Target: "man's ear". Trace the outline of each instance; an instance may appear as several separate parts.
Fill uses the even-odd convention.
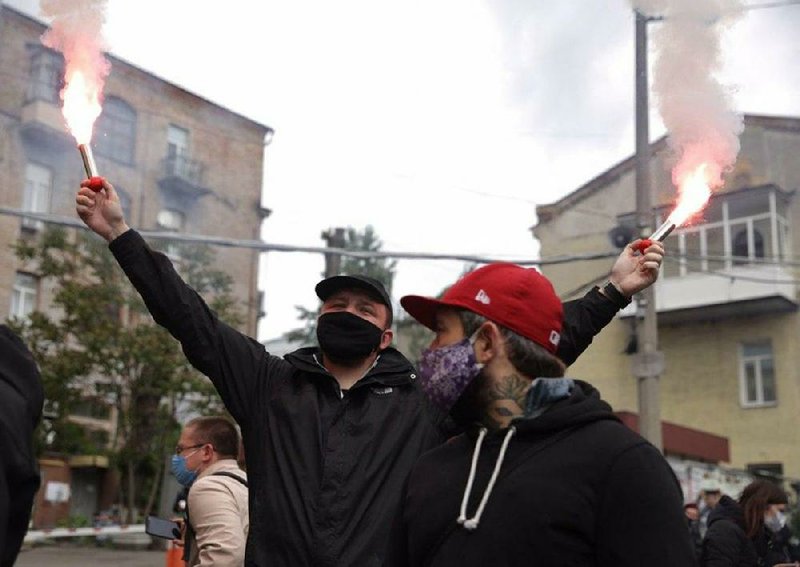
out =
[[[387,348],[391,345],[393,338],[393,329],[386,329],[383,333],[380,343],[379,347],[379,351]]]
[[[491,321],[487,321],[480,326],[477,332],[474,346],[477,362],[483,364],[487,364],[504,352],[503,347],[503,339],[499,327]]]

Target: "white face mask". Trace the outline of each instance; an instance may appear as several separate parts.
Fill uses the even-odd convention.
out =
[[[784,513],[779,510],[776,510],[774,515],[765,515],[764,522],[765,526],[771,531],[775,533],[779,532],[786,524],[786,517]]]

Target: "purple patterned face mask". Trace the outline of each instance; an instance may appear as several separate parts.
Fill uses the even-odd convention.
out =
[[[450,410],[470,383],[480,372],[483,365],[477,362],[473,345],[475,339],[471,337],[449,346],[432,349],[427,349],[422,352],[419,368],[421,388],[436,405],[446,412]]]

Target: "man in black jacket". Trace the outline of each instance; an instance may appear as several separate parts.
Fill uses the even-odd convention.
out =
[[[40,479],[33,447],[33,432],[41,417],[44,397],[40,374],[31,354],[20,338],[5,325],[0,325],[0,567],[9,567],[13,565],[27,530],[35,494],[39,486]]]
[[[210,378],[242,430],[250,483],[250,522],[246,566],[376,566],[382,563],[390,527],[405,479],[418,455],[442,443],[448,433],[443,424],[445,414],[432,404],[417,384],[417,373],[409,361],[391,346],[391,301],[381,285],[364,277],[340,276],[321,281],[315,289],[322,302],[317,332],[320,347],[304,348],[280,358],[265,352],[263,345],[221,322],[198,295],[180,279],[167,257],[150,249],[137,232],[127,227],[114,188],[107,182],[99,193],[82,186],[76,198],[78,214],[90,228],[110,242],[110,250],[141,295],[155,320],[179,340],[190,363]],[[656,245],[642,258],[629,246],[617,262],[604,294],[596,289],[581,300],[568,304],[560,357],[571,363],[632,295],[655,280],[664,249]]]
[[[562,306],[549,281],[537,271],[503,263],[487,265],[468,274],[447,290],[441,300],[416,296],[402,297],[401,304],[413,317],[437,333],[431,347],[421,355],[419,382],[437,404],[468,428],[465,433],[424,454],[414,466],[404,491],[386,559],[392,567],[408,566],[573,565],[600,567],[692,567],[696,558],[684,520],[680,484],[659,451],[621,423],[591,384],[563,377],[564,365],[556,356],[562,324]]]

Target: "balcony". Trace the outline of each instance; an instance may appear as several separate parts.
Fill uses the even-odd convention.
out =
[[[703,222],[676,231],[666,242],[668,250],[661,276],[656,285],[656,307],[661,323],[677,323],[791,311],[798,310],[793,270],[786,266],[785,259],[790,257],[789,221],[791,195],[772,184],[715,195],[705,212]],[[623,317],[635,315],[635,306],[630,306],[619,314]]]
[[[22,109],[20,133],[24,141],[32,146],[55,151],[66,151],[75,147],[75,142],[67,132],[65,122],[58,105],[44,100],[35,99],[28,101]]]
[[[211,191],[205,186],[204,181],[206,166],[203,162],[189,158],[183,155],[172,155],[163,159],[161,163],[162,174],[159,180],[159,185],[162,190],[175,193],[180,198],[193,200],[199,198]]]

